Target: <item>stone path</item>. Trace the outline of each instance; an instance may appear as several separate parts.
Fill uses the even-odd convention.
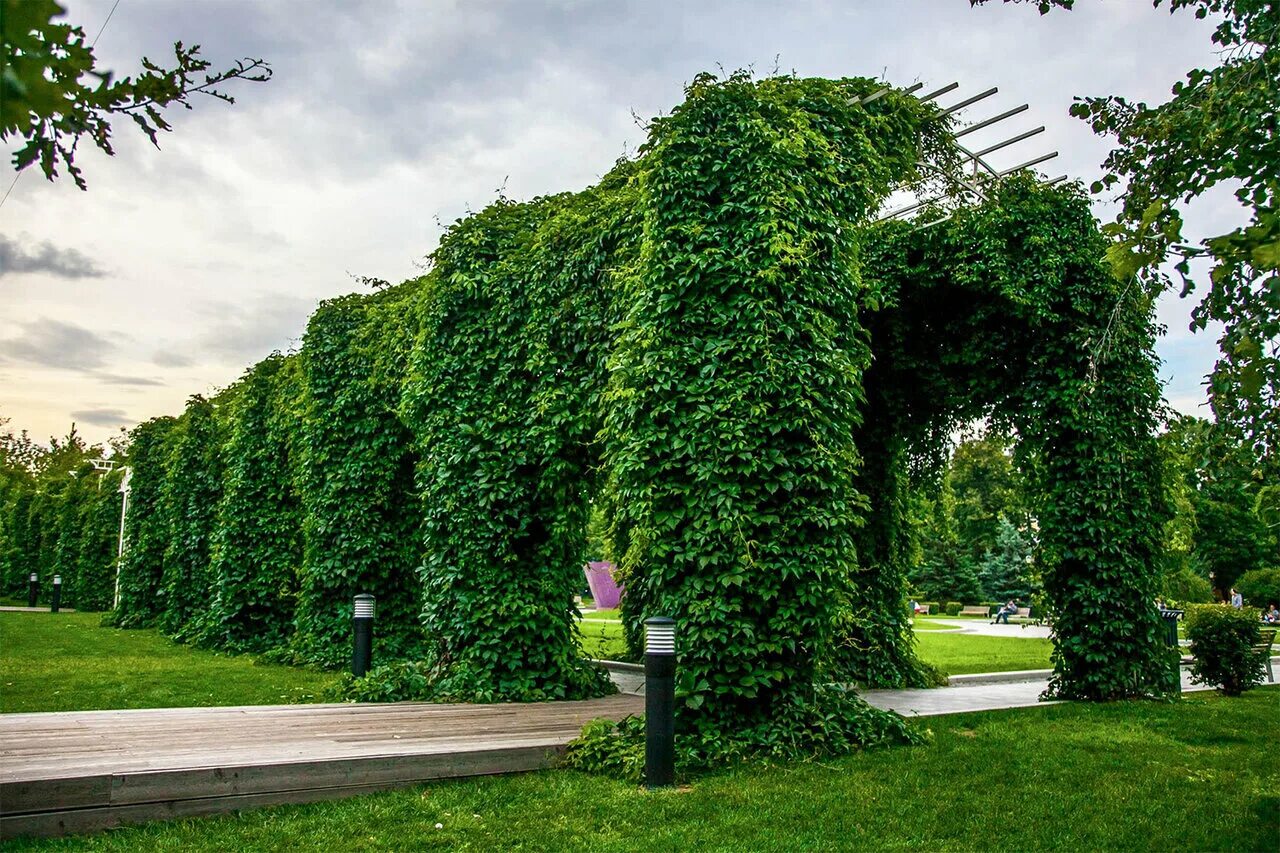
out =
[[[1039,701],[1039,697],[1048,686],[1050,670],[1025,671],[954,676],[950,686],[941,688],[890,690],[874,689],[860,690],[859,695],[875,707],[896,712],[906,717],[928,716],[1028,707],[1055,703]],[[609,663],[610,675],[621,692],[637,695],[644,695],[643,667],[635,664],[617,664]],[[1213,689],[1191,683],[1189,670],[1183,668],[1182,673],[1183,692]],[[1280,657],[1273,657],[1273,667],[1280,669]]]
[[[39,612],[46,613],[50,612],[49,605],[39,607],[31,608],[23,606],[0,606],[0,611],[7,612]],[[76,611],[72,608],[60,607],[59,612],[63,613]]]
[[[991,624],[989,619],[930,619],[929,623],[949,626],[948,634],[955,630],[963,633],[982,636],[1029,639],[1034,638],[1046,639],[1050,637],[1051,629],[1047,626],[1011,624]]]

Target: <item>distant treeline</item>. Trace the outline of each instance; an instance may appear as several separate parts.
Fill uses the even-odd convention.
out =
[[[0,434],[0,580],[5,595],[25,599],[31,573],[38,575],[42,602],[47,602],[54,576],[59,576],[62,583],[61,606],[86,610],[108,610],[112,605],[122,497],[119,491],[122,470],[98,471],[89,460],[106,456],[102,446],[88,446],[73,428],[65,440],[54,439],[47,448],[35,442],[26,434]],[[117,446],[115,456],[119,460],[122,447]]]

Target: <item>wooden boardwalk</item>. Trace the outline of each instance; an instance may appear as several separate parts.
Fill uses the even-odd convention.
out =
[[[123,823],[230,811],[247,807],[338,798],[437,779],[532,770],[546,767],[588,720],[604,717],[615,719],[643,712],[643,697],[623,694],[596,700],[531,704],[443,705],[422,703],[297,705],[15,714],[0,714],[0,838],[91,831]]]

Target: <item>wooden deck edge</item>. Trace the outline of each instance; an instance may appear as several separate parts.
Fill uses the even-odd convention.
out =
[[[47,797],[56,791],[67,792],[69,780],[47,780],[54,783],[11,783],[1,795],[0,840],[26,836],[42,837],[98,831],[120,825],[229,812],[245,808],[344,798],[441,779],[531,771],[548,768],[565,747],[542,745],[456,753],[345,759],[274,765],[133,773],[110,777],[110,802],[87,803],[83,800],[76,806]],[[103,791],[102,777],[88,777],[84,792]]]

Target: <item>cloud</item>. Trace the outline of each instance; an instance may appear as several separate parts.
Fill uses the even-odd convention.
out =
[[[195,349],[218,359],[237,364],[251,364],[276,350],[284,350],[303,333],[307,318],[316,306],[316,300],[284,294],[266,294],[241,303],[218,302],[205,304],[200,325],[205,331],[195,339]]]
[[[22,330],[18,336],[0,341],[0,361],[17,361],[40,366],[82,371],[93,371],[105,366],[107,356],[116,349],[116,345],[103,336],[77,325],[42,317],[33,321],[21,324]]]
[[[29,250],[24,248],[15,241],[4,235],[0,235],[0,276],[24,273],[43,273],[57,277],[72,279],[103,277],[106,273],[93,260],[75,249],[61,249],[46,241],[34,246]]]
[[[195,362],[189,355],[171,350],[159,350],[153,354],[152,361],[155,365],[168,368],[173,367],[179,368],[192,366]]]
[[[72,419],[77,422],[95,426],[113,428],[113,427],[130,425],[132,421],[122,409],[116,408],[90,408],[71,412]]]
[[[94,372],[93,377],[104,384],[131,387],[165,387],[166,383],[158,379],[145,377],[132,376],[101,372]]]

